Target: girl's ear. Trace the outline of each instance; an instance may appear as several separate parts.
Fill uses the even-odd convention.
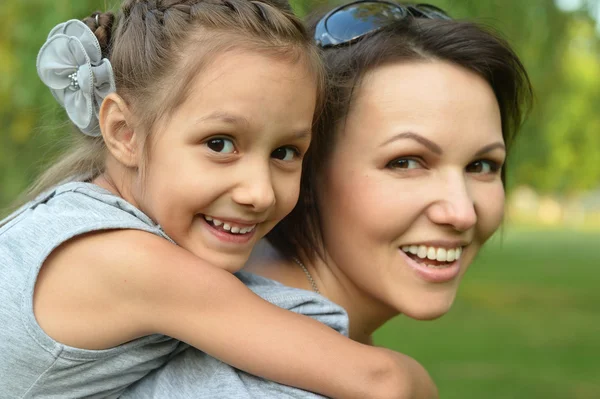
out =
[[[135,168],[140,167],[141,157],[141,148],[139,141],[142,137],[138,137],[132,124],[132,117],[127,104],[120,96],[113,92],[106,96],[101,105],[99,115],[99,121],[102,134],[107,147],[113,157],[126,167]]]

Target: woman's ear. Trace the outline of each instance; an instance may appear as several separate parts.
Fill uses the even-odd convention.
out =
[[[99,115],[99,122],[104,141],[111,155],[126,167],[135,168],[140,167],[141,157],[141,147],[139,142],[140,138],[136,135],[134,127],[132,125],[132,117],[128,105],[120,96],[113,92],[106,96],[101,105]]]

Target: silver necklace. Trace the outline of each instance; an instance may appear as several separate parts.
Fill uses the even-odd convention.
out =
[[[292,257],[295,263],[296,263],[301,267],[307,278],[311,286],[313,291],[318,294],[321,294],[320,291],[317,286],[315,281],[310,273],[306,267],[296,256]]]

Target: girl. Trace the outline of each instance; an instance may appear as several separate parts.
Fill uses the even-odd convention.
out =
[[[333,327],[349,331],[350,338],[369,344],[372,332],[399,313],[415,319],[435,319],[449,311],[462,278],[483,244],[499,227],[503,217],[505,160],[531,98],[531,88],[525,69],[509,45],[487,30],[468,22],[450,20],[444,12],[429,5],[411,6],[374,0],[349,3],[318,17],[312,27],[323,51],[330,84],[324,110],[317,126],[305,165],[299,204],[269,235],[269,243],[259,247],[247,269],[264,277],[244,272],[239,275],[253,290],[275,303],[312,316]],[[236,370],[194,349],[187,350],[125,392],[124,398],[175,398],[222,397],[220,386],[235,386],[237,398],[316,398],[315,394],[275,384]],[[453,346],[446,336],[438,338]]]
[[[359,345],[311,319],[282,310],[258,298],[230,273],[241,269],[255,243],[292,209],[297,200],[302,156],[308,149],[321,80],[321,66],[314,48],[298,20],[272,2],[239,0],[127,0],[122,3],[113,36],[113,15],[95,13],[84,22],[72,20],[53,28],[38,57],[38,73],[80,131],[79,144],[44,175],[33,191],[38,195],[0,223],[0,323],[0,391],[7,397],[117,397],[125,388],[168,360],[182,340],[240,369],[284,383],[338,397],[359,397],[375,385],[376,397],[397,397],[415,377],[429,383],[426,372],[413,360],[385,350]]]

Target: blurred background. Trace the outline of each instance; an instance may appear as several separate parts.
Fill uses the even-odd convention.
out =
[[[389,323],[376,334],[376,342],[412,355],[425,365],[438,383],[442,398],[533,398],[556,399],[600,398],[600,0],[428,0],[457,18],[474,20],[499,30],[517,50],[531,76],[536,94],[534,110],[524,128],[510,159],[507,221],[503,229],[495,236],[468,273],[452,311],[441,319],[431,322],[418,322],[399,317]],[[68,19],[85,17],[95,10],[116,9],[117,0],[3,0],[0,9],[0,151],[0,215],[5,215],[11,204],[41,170],[59,153],[71,128],[49,92],[38,79],[34,65],[37,52],[53,26]],[[329,3],[321,0],[291,0],[295,9],[302,16]]]

